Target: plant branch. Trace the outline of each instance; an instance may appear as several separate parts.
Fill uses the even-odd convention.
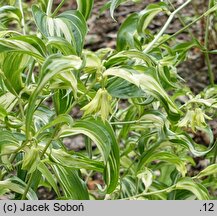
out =
[[[180,22],[183,26],[184,28],[186,25],[185,21],[184,21],[182,16],[178,13],[177,12],[177,16]],[[172,2],[170,1],[172,0],[168,0],[168,2],[171,6],[174,11],[176,10]],[[195,37],[190,29],[188,29],[188,31],[190,35],[192,38],[193,39]]]
[[[214,150],[214,154],[212,162],[212,164],[215,164],[216,163],[217,155],[217,139],[214,144],[215,145]]]
[[[212,13],[215,12],[216,8],[217,10],[217,4],[216,4],[207,11],[193,21],[187,25],[183,28],[178,31],[166,39],[162,41],[162,42],[157,45],[157,47],[161,46],[161,45],[170,40],[174,37],[178,35],[193,25],[201,19],[206,16],[207,16]]]
[[[172,186],[165,189],[151,192],[145,192],[138,194],[134,196],[129,197],[121,199],[122,200],[132,200],[139,197],[143,196],[147,196],[156,194],[165,192],[169,192],[175,188],[176,186],[177,185],[172,185]]]
[[[211,63],[209,55],[209,53],[207,52],[205,52],[205,60],[208,68],[208,72],[210,83],[213,87],[214,83],[214,75],[212,69]],[[210,20],[210,14],[207,16],[206,23],[205,38],[204,47],[206,51],[210,50],[209,49],[209,43],[208,45],[209,40],[209,36]],[[212,1],[210,0],[209,1],[209,9],[210,9],[212,5]]]
[[[120,122],[110,122],[111,125],[122,125],[129,124],[142,123],[147,123],[147,121],[135,120],[134,121],[130,121]]]
[[[51,16],[52,12],[52,10],[53,0],[49,0],[48,3],[48,4],[46,12],[47,16]]]
[[[42,159],[46,152],[53,140],[56,135],[57,131],[58,131],[59,127],[57,126],[54,131],[51,137],[47,143],[41,154],[40,159]],[[28,192],[31,186],[34,175],[34,172],[32,173],[31,174],[27,184],[27,187],[26,187],[21,199],[23,200],[25,199]]]
[[[22,16],[21,23],[21,27],[24,35],[26,35],[25,24],[25,19],[22,5],[22,0],[18,0],[18,3],[20,11]]]
[[[91,84],[81,96],[72,103],[68,109],[67,108],[66,114],[69,114],[72,109],[75,105],[79,103],[79,101],[83,99],[86,95],[93,87],[96,83],[96,79],[95,81],[91,83]]]
[[[192,0],[189,0],[187,1],[173,12],[172,12],[167,21],[163,27],[151,43],[148,44],[148,45],[143,52],[146,53],[148,53],[154,45],[160,38],[164,33],[172,21],[175,15],[181,10],[189,4]]]
[[[29,70],[26,80],[27,87],[31,82],[31,80],[34,68],[36,62],[34,59],[30,66]]]
[[[51,137],[47,143],[41,154],[40,158],[43,159],[43,155],[44,156],[46,152],[53,140],[57,133],[59,129],[59,127],[57,126],[54,131]]]
[[[52,14],[51,17],[55,17],[55,16],[61,8],[65,2],[67,0],[62,0],[62,2],[60,3]]]
[[[12,95],[13,94],[16,96],[17,100],[21,115],[23,120],[25,119],[24,109],[22,103],[22,101],[20,97],[17,93],[13,87],[13,86],[8,79],[3,73],[0,73],[1,76],[2,74],[2,77],[5,83],[7,83],[8,87],[9,85],[12,91]]]
[[[30,177],[27,184],[27,187],[26,187],[24,192],[21,198],[21,200],[25,200],[26,198],[26,196],[29,190],[33,179],[34,173],[35,172],[31,173]]]

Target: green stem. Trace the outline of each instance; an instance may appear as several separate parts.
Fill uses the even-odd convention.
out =
[[[143,52],[146,53],[148,53],[157,42],[164,33],[172,21],[175,15],[181,10],[189,4],[192,0],[189,0],[187,1],[173,12],[172,12],[167,21],[163,27],[151,43],[148,44],[148,45]]]
[[[69,114],[74,106],[79,103],[79,101],[83,99],[86,95],[93,87],[96,83],[96,80],[93,82],[92,83],[87,89],[78,99],[74,101],[68,109],[67,108],[66,114]]]
[[[151,192],[146,192],[148,193],[145,192],[138,194],[134,196],[128,197],[120,200],[132,200],[136,198],[138,198],[142,196],[147,196],[156,194],[165,192],[169,192],[174,189],[176,185],[174,185],[165,189]]]
[[[60,3],[52,14],[51,17],[55,17],[58,12],[61,8],[65,2],[65,0],[61,0],[63,1]]]
[[[184,21],[182,16],[178,13],[177,12],[177,16],[180,22],[183,26],[184,27],[186,27],[186,25],[185,21]],[[169,3],[174,11],[175,11],[175,7],[174,6],[170,0],[168,0]],[[191,30],[190,29],[188,30],[190,35],[193,40],[194,36]]]
[[[41,154],[41,157],[39,158],[43,159],[43,155],[44,156],[46,152],[53,140],[57,133],[59,129],[59,127],[57,126],[54,131],[51,137],[47,143]]]
[[[25,200],[26,198],[26,196],[31,186],[34,175],[34,172],[32,173],[31,174],[26,187],[24,192],[21,198],[21,200]]]
[[[43,155],[44,156],[46,152],[53,140],[56,135],[57,131],[58,131],[59,127],[56,127],[51,137],[47,143],[41,154],[40,159],[43,159]],[[32,172],[28,181],[27,186],[25,189],[24,193],[21,199],[23,200],[25,199],[28,192],[31,186],[32,182],[32,181],[34,178],[34,171],[33,174]]]
[[[211,85],[214,85],[214,75],[212,70],[211,63],[208,51],[209,34],[210,17],[208,14],[206,23],[205,40],[204,49],[201,51],[204,52],[205,58],[206,63],[208,68],[208,73]],[[178,17],[181,23],[185,28],[186,26],[186,25],[181,16],[178,13]],[[210,0],[209,3],[209,7],[208,11],[212,6],[212,0]],[[189,30],[189,34],[190,34],[193,39],[194,37],[193,32]],[[169,3],[172,7],[174,10],[174,7],[170,0],[168,0]]]
[[[205,60],[208,68],[208,72],[210,83],[213,87],[214,83],[214,75],[212,69],[211,63],[209,55],[209,53],[207,52],[205,52]],[[209,36],[210,20],[210,14],[207,16],[206,23],[205,38],[204,47],[206,51],[210,50],[209,49]],[[210,9],[212,5],[212,0],[209,0],[209,8],[207,9]]]
[[[212,162],[212,164],[215,164],[216,163],[217,155],[217,138],[214,144],[215,146],[214,150],[214,154]]]
[[[53,0],[49,0],[48,3],[48,4],[46,12],[47,16],[51,16],[52,12],[52,10]]]
[[[27,77],[26,81],[27,87],[31,82],[32,76],[34,68],[36,62],[34,59],[32,63],[31,63],[29,71]]]
[[[22,0],[18,0],[18,3],[20,11],[22,16],[21,23],[21,27],[24,35],[26,35],[26,31],[25,27],[26,27],[25,23],[25,19],[22,5]]]
[[[129,124],[142,123],[148,123],[146,121],[136,120],[132,121],[128,121],[122,122],[110,122],[111,125],[122,125]]]
[[[19,110],[20,108],[20,113],[22,117],[23,121],[25,118],[24,109],[22,103],[22,101],[20,97],[15,90],[8,79],[7,78],[2,72],[1,74],[5,83],[7,83],[8,87],[9,85],[12,91],[12,95],[13,93],[16,97],[18,102]]]
[[[18,152],[24,148],[28,143],[28,141],[24,141],[26,142],[22,142],[24,143],[19,147],[12,153],[10,153],[0,154],[0,157],[7,155],[11,155],[9,160],[10,162],[10,164],[12,164],[16,158]],[[1,175],[0,179],[1,181],[8,172],[8,170],[3,169],[2,171],[2,175]]]
[[[161,46],[161,45],[175,37],[186,30],[187,29],[193,25],[201,19],[206,16],[214,12],[215,12],[215,11],[217,8],[217,4],[211,8],[200,16],[190,23],[183,28],[178,31],[166,39],[162,41],[162,42],[157,45],[157,47]]]

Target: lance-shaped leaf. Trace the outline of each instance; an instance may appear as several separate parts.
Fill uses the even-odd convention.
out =
[[[78,10],[82,13],[86,20],[88,19],[91,13],[94,2],[94,0],[76,0],[78,5]]]
[[[140,50],[141,48],[141,47],[140,43],[136,40],[135,35],[139,18],[139,17],[138,13],[133,13],[124,21],[120,28],[118,32],[117,39],[117,50],[120,51],[124,50],[133,49],[135,48]]]
[[[145,93],[139,88],[133,84],[128,82],[125,80],[118,77],[111,77],[108,81],[108,83],[106,87],[107,90],[111,96],[118,98],[126,99],[130,98],[143,97],[145,96]]]
[[[178,182],[177,183],[175,189],[182,190],[187,190],[192,192],[197,198],[197,199],[202,200],[208,200],[210,199],[209,194],[206,188],[202,185],[193,181],[192,179],[188,178],[184,178],[182,179]]]
[[[58,181],[60,184],[62,189],[63,189],[65,196],[66,199],[81,200],[89,200],[89,196],[88,192],[87,187],[83,181],[80,177],[77,170],[72,169],[67,167],[63,167],[59,165],[52,165],[53,170],[58,179]]]
[[[75,48],[72,46],[71,45],[66,39],[58,37],[48,37],[47,47],[53,49],[51,48],[56,48],[58,50],[64,55],[75,55],[76,53]],[[53,52],[52,52],[53,54],[56,50]]]
[[[16,104],[17,103],[17,99],[15,95],[14,95],[9,92],[6,93],[0,96],[0,117],[5,117],[8,113],[12,111],[12,110]]]
[[[143,35],[146,29],[155,16],[161,12],[166,9],[166,4],[162,2],[161,2],[157,4],[151,4],[146,7],[145,10],[141,11],[139,14],[139,18],[137,28],[137,30],[139,34]]]
[[[4,55],[2,67],[0,64],[0,67],[4,74],[6,79],[5,83],[9,91],[13,94],[15,90],[18,93],[23,89],[24,85],[23,81],[22,80],[22,74],[26,68],[27,68],[30,63],[31,59],[30,56],[25,54],[16,52],[11,52],[13,53],[5,53]]]
[[[55,149],[54,148],[49,156],[51,161],[62,166],[71,168],[76,169],[83,169],[92,170],[100,172],[103,172],[104,168],[104,167],[103,163],[98,161],[92,160],[80,154],[71,152],[71,154],[64,151],[60,149],[57,150]]]
[[[0,7],[0,23],[4,24],[2,25],[6,25],[10,22],[14,20],[18,21],[19,23],[22,17],[22,15],[19,9],[13,6],[11,6],[5,5],[7,6]]]
[[[139,35],[143,37],[144,37],[144,32],[150,23],[156,15],[160,12],[167,9],[165,3],[160,2],[162,3],[156,4],[151,4],[144,10],[139,13],[134,13],[129,16],[123,23],[120,28],[118,32],[117,39],[117,48],[119,51],[124,50],[135,48],[141,50],[142,43],[141,43]],[[113,0],[111,7],[112,5],[114,6],[109,9],[114,10],[115,6],[121,3],[121,0]]]
[[[81,134],[83,134],[87,136],[94,141],[99,149],[102,156],[102,158],[106,167],[104,172],[104,176],[105,182],[107,186],[107,193],[110,193],[114,191],[118,183],[119,175],[119,167],[120,163],[119,154],[119,148],[115,137],[114,132],[110,125],[105,121],[105,123],[99,118],[95,119],[91,117],[86,119],[78,121],[70,128],[63,128],[60,133],[60,137],[64,137],[72,135]]]
[[[114,20],[114,13],[115,9],[125,0],[111,0],[110,11],[111,16]]]
[[[73,124],[73,120],[71,116],[67,114],[62,114],[58,116],[53,120],[51,121],[50,122],[39,129],[36,135],[36,136],[45,131],[49,128],[50,128],[59,124],[66,124],[71,125]]]
[[[133,50],[126,50],[119,52],[116,54],[111,56],[104,64],[104,65],[106,68],[119,65],[124,64],[123,62],[127,60],[132,60],[132,59],[136,61],[137,62],[146,66],[155,66],[157,63],[157,61],[151,56],[137,50],[131,49]]]
[[[56,75],[68,71],[78,69],[81,67],[82,63],[81,59],[79,57],[75,56],[66,56],[68,57],[63,56],[56,54],[58,55],[55,55],[49,56],[42,66],[41,73],[38,81],[38,85],[36,89],[34,91],[29,100],[29,103],[27,108],[26,121],[26,134],[29,139],[31,129],[32,121],[35,109],[37,98],[46,84]]]
[[[75,48],[77,52],[80,56],[82,50],[86,34],[87,34],[87,25],[85,20],[82,14],[78,11],[71,11],[73,10],[63,12],[56,17],[55,18],[48,16],[39,8],[35,5],[33,5],[32,10],[34,19],[37,26],[41,33],[46,37],[54,36],[62,38],[64,38]]]
[[[46,179],[48,182],[52,187],[58,196],[59,198],[60,196],[60,194],[59,189],[57,185],[57,183],[54,178],[51,172],[52,171],[48,169],[48,168],[44,163],[40,162],[37,167],[37,168],[42,174]]]
[[[18,141],[17,137],[14,136],[13,132],[5,130],[0,130],[0,150],[1,152],[1,147],[2,145],[6,145],[15,144],[13,145],[18,146],[19,144],[19,139]]]
[[[46,55],[46,48],[42,40],[35,36],[15,36],[17,37],[12,37],[8,39],[4,38],[0,38],[0,53],[3,52],[17,52],[27,54],[33,57],[40,62],[43,62]]]
[[[176,169],[182,174],[183,178],[187,172],[185,164],[179,157],[171,153],[167,152],[153,152],[152,149],[151,149],[142,154],[142,155],[139,162],[138,166],[138,170],[141,170],[143,166],[144,166],[149,163],[155,160],[159,160],[164,161],[170,164],[174,164],[176,167]]]
[[[161,102],[168,114],[168,117],[173,120],[177,120],[179,118],[179,114],[180,112],[175,104],[170,98],[158,81],[153,77],[151,73],[148,73],[148,69],[143,67],[144,71],[133,70],[128,68],[124,68],[114,67],[115,68],[110,68],[104,72],[104,76],[114,76],[119,77],[126,80],[131,83],[132,83],[143,90],[143,91],[147,92],[156,98],[161,101]]]
[[[182,134],[176,135],[174,133],[174,137],[173,135],[169,137],[171,143],[175,143],[181,145],[190,150],[191,153],[195,156],[200,157],[205,155],[212,151],[215,147],[216,146],[211,144],[213,143],[210,143],[210,146],[204,150],[199,150],[196,148],[196,144],[190,136],[186,134]]]
[[[193,178],[202,178],[206,176],[209,176],[217,173],[217,164],[213,164],[207,167],[203,170],[196,176]]]
[[[26,186],[26,185],[22,180],[15,177],[13,177],[6,180],[0,182],[0,195],[2,195],[7,192],[12,191],[17,192],[15,193],[23,194],[25,190]],[[37,196],[34,191],[30,188],[26,196],[29,200],[37,200]],[[3,190],[3,193],[1,193],[2,192]]]
[[[54,106],[56,114],[58,115],[66,113],[69,108],[71,108],[72,103],[73,103],[76,92],[73,92],[73,94],[67,90],[65,89],[57,89],[59,90],[55,90],[53,97]],[[63,86],[58,87],[59,88]],[[73,96],[74,93],[74,98]]]

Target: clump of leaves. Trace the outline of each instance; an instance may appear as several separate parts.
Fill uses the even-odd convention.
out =
[[[0,195],[8,194],[11,199],[37,199],[37,189],[42,186],[52,189],[58,199],[163,199],[207,199],[214,198],[214,192],[217,187],[215,179],[216,175],[216,148],[213,135],[207,121],[215,116],[217,87],[212,85],[196,96],[184,85],[176,70],[177,65],[186,58],[188,50],[195,46],[204,48],[195,38],[190,42],[185,42],[172,47],[169,42],[177,35],[169,36],[164,32],[176,14],[192,1],[187,1],[172,13],[168,5],[164,3],[150,4],[142,11],[130,14],[118,30],[117,49],[104,48],[94,52],[83,49],[88,29],[87,20],[91,15],[94,0],[77,0],[78,9],[61,12],[58,11],[63,5],[64,1],[53,11],[53,0],[45,1],[39,0],[31,8],[32,14],[28,23],[25,15],[29,16],[24,2],[20,1],[9,1],[0,8],[0,152],[1,169],[0,174]],[[85,151],[79,152],[68,150],[64,144],[64,139],[81,134],[85,137]],[[160,32],[154,35],[148,30],[148,26],[159,13],[164,13],[170,16]],[[210,165],[195,176],[190,175],[188,167],[195,165],[194,158],[203,156],[209,160]],[[199,130],[208,134],[210,143],[208,147],[194,142],[187,132],[190,128],[194,132]],[[96,173],[101,173],[103,181],[94,192],[87,186],[89,181]],[[80,119],[70,116],[72,110],[78,107],[85,112]],[[109,6],[112,16],[116,7],[123,2],[112,0],[105,7]],[[217,5],[213,4],[201,17],[208,16],[215,11]],[[199,19],[197,19],[179,31],[180,33]],[[124,100],[128,102],[126,107],[121,106]],[[185,96],[185,101],[180,100],[180,96]],[[36,25],[32,32],[32,23]]]

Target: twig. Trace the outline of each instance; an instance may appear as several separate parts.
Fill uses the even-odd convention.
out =
[[[60,3],[52,14],[51,17],[55,17],[55,16],[61,8],[65,2],[65,0],[61,0],[63,1]]]
[[[21,23],[22,30],[24,35],[26,35],[25,25],[25,21],[23,9],[22,4],[22,0],[18,0],[18,3],[20,11],[22,16]]]
[[[217,8],[217,4],[215,5],[207,11],[193,21],[187,25],[183,28],[178,31],[169,37],[167,38],[157,45],[158,48],[160,46],[174,37],[178,35],[193,25],[201,19],[206,16],[214,12],[215,12],[215,11]]]
[[[51,16],[52,11],[51,13],[52,10],[53,0],[49,0],[48,3],[47,9],[46,12],[47,16]]]
[[[213,87],[214,83],[214,75],[212,70],[211,63],[209,55],[209,53],[207,52],[205,52],[205,60],[208,68],[208,72],[210,83]],[[209,36],[210,20],[210,14],[207,16],[206,23],[205,38],[204,47],[206,51],[208,51],[209,47],[208,43],[209,41]],[[212,4],[212,0],[209,0],[209,9],[211,8]]]
[[[148,53],[156,42],[157,42],[164,33],[172,21],[175,15],[186,6],[193,0],[189,0],[187,1],[173,12],[172,12],[164,26],[157,35],[152,42],[148,44],[148,45],[143,52],[146,53]]]

